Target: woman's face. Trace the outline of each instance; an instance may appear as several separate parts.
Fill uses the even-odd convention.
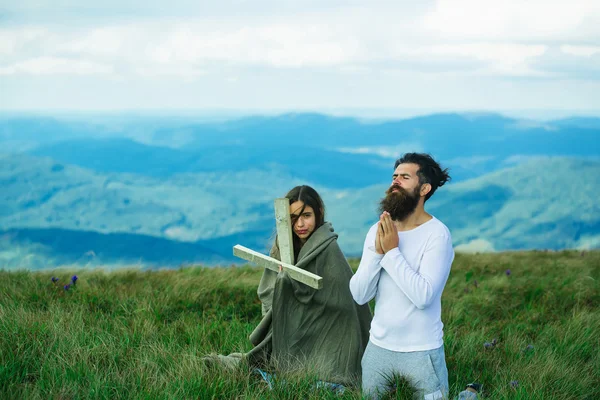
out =
[[[298,236],[302,243],[305,243],[306,241],[315,230],[316,220],[313,208],[307,205],[302,211],[305,203],[299,200],[290,205],[290,214],[292,221],[296,221],[293,224],[293,231]],[[301,210],[302,214],[300,214]]]

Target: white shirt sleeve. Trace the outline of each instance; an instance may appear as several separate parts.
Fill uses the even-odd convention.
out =
[[[380,264],[391,277],[396,284],[414,305],[419,309],[424,309],[431,305],[433,300],[442,292],[449,275],[450,270],[454,255],[451,239],[448,235],[441,235],[435,237],[428,243],[422,258],[418,272],[410,266],[398,248],[393,249],[387,252],[380,262]]]
[[[376,296],[381,268],[380,262],[384,254],[377,254],[375,247],[375,241],[377,224],[369,230],[364,243],[362,257],[358,269],[351,279],[349,284],[351,293],[356,303],[362,305],[367,303]]]

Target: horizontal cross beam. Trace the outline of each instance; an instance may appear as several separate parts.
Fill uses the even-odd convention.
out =
[[[323,286],[322,277],[287,263],[283,262],[240,245],[233,246],[233,254],[238,257],[257,264],[262,267],[267,268],[276,272],[279,272],[279,265],[288,273],[289,277],[297,281],[305,284],[315,289],[322,289]]]

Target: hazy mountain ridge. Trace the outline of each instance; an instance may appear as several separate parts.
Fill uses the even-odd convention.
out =
[[[50,228],[41,229],[27,228],[0,231],[0,265],[4,261],[4,267],[38,269],[63,265],[76,264],[94,267],[110,264],[133,265],[137,264],[146,267],[176,266],[186,264],[226,264],[232,260],[230,252],[221,254],[210,247],[210,243],[205,246],[201,241],[192,243],[176,241],[147,235],[120,233],[102,233],[87,231]],[[10,256],[11,246],[27,248],[27,256],[21,259]]]
[[[432,200],[430,206],[453,230],[453,235],[459,239],[459,244],[474,240],[487,240],[497,250],[529,249],[544,248],[554,249],[571,248],[597,248],[600,244],[600,205],[597,200],[597,176],[600,171],[600,162],[576,159],[547,157],[532,160],[517,166],[492,173],[482,177],[448,187],[446,192]],[[460,214],[452,210],[457,208],[463,210]]]
[[[204,259],[204,263],[236,261],[231,255],[231,247],[237,243],[267,251],[274,231],[272,201],[297,184],[308,183],[288,175],[252,170],[229,174],[214,173],[177,175],[166,180],[130,174],[103,174],[73,166],[57,164],[51,159],[14,155],[1,157],[2,165],[8,167],[0,172],[2,187],[0,227],[13,246],[42,245],[34,254],[47,254],[57,260],[85,260],[85,253],[93,250],[98,263],[114,261],[120,253],[124,261],[136,259],[173,265]],[[597,202],[598,190],[595,184],[600,162],[550,157],[537,159],[475,179],[442,187],[426,205],[426,209],[449,226],[458,250],[499,250],[545,248],[600,248],[600,207]],[[327,208],[327,219],[333,222],[343,249],[348,255],[359,256],[366,231],[376,220],[378,202],[388,184],[379,184],[360,189],[338,189],[315,186],[323,195]],[[87,245],[73,246],[75,254],[63,254],[63,244],[74,240]],[[159,256],[151,249],[154,245],[174,253]],[[128,249],[119,252],[120,244],[123,240],[132,242]],[[568,178],[556,179],[556,171],[567,171]],[[78,230],[83,235],[76,239]],[[190,258],[195,251],[198,257]]]
[[[377,121],[370,122],[348,117],[335,117],[318,114],[285,114],[278,116],[256,116],[216,122],[198,122],[188,118],[145,118],[119,119],[111,118],[86,120],[56,120],[49,118],[0,118],[0,140],[4,151],[14,152],[19,140],[26,141],[19,149],[34,155],[49,156],[63,163],[76,165],[104,172],[126,172],[161,177],[182,173],[233,171],[249,168],[270,169],[275,168],[328,187],[364,187],[387,179],[387,168],[399,154],[408,151],[427,151],[452,168],[455,182],[473,178],[503,168],[511,157],[518,155],[527,157],[545,155],[583,157],[600,157],[600,123],[598,118],[575,118],[541,123],[509,118],[494,114],[438,114],[401,120]]]
[[[113,139],[64,141],[41,146],[29,153],[36,156],[49,157],[59,162],[107,173],[131,173],[166,179],[176,174],[243,171],[248,169],[275,170],[330,187],[363,187],[387,179],[390,166],[390,161],[380,156],[365,154],[351,154],[300,145],[274,145],[251,148],[243,145],[213,146],[202,149],[176,149],[145,145],[128,139],[117,138]]]
[[[337,148],[341,146],[396,146],[400,143],[417,141],[428,151],[441,158],[483,155],[503,157],[516,154],[559,155],[597,155],[600,148],[597,140],[600,133],[600,118],[570,118],[542,123],[514,119],[495,114],[436,114],[406,119],[368,122],[348,117],[335,117],[312,113],[294,113],[275,116],[253,116],[215,123],[194,121],[188,118],[143,118],[139,117],[117,122],[108,117],[87,123],[83,120],[62,120],[45,117],[0,117],[0,141],[14,140],[18,138],[46,143],[82,138],[126,137],[146,144],[163,146],[167,143],[178,143],[187,149],[199,149],[213,146],[250,145],[254,147],[279,145],[325,148]],[[547,142],[547,138],[564,143]]]
[[[302,183],[299,179],[274,171],[269,172],[253,170],[224,174],[220,173],[186,174],[162,179],[130,174],[104,174],[74,166],[58,164],[49,158],[38,158],[22,155],[12,155],[1,158],[4,169],[0,171],[0,178],[3,188],[0,204],[5,211],[0,219],[3,228],[19,227],[42,228],[58,227],[71,230],[91,230],[103,233],[117,232],[145,234],[190,241],[229,235],[252,228],[252,224],[263,222],[263,205],[286,192],[293,185]]]
[[[93,263],[139,260],[173,265],[197,260],[188,258],[197,253],[206,263],[234,261],[230,247],[238,243],[267,251],[274,231],[272,201],[297,184],[311,184],[323,195],[327,208],[327,219],[334,223],[343,250],[350,256],[360,255],[366,230],[376,221],[378,201],[389,184],[395,157],[407,150],[427,150],[452,170],[453,181],[438,191],[426,208],[450,227],[457,250],[480,250],[600,248],[597,177],[600,167],[600,131],[594,127],[600,119],[570,119],[540,123],[513,119],[491,114],[442,114],[396,121],[370,122],[312,114],[289,114],[272,117],[250,117],[224,122],[198,122],[191,119],[145,118],[90,122],[29,117],[20,119],[0,118],[0,187],[0,263],[28,256],[38,260],[85,262],[88,250],[96,254]],[[155,255],[147,246],[168,249],[175,254]],[[64,243],[80,240],[73,253],[64,252]],[[119,247],[122,240],[131,242],[130,248]],[[14,143],[28,144],[17,149]],[[547,157],[556,154],[570,157]]]

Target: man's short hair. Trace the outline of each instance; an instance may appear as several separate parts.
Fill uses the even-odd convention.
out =
[[[448,173],[448,168],[443,169],[432,157],[431,155],[423,153],[405,153],[402,157],[396,160],[394,168],[395,169],[401,164],[410,163],[419,165],[419,168],[417,173],[420,185],[427,183],[431,184],[431,189],[425,197],[425,202],[433,195],[437,188],[442,186],[452,179]]]

